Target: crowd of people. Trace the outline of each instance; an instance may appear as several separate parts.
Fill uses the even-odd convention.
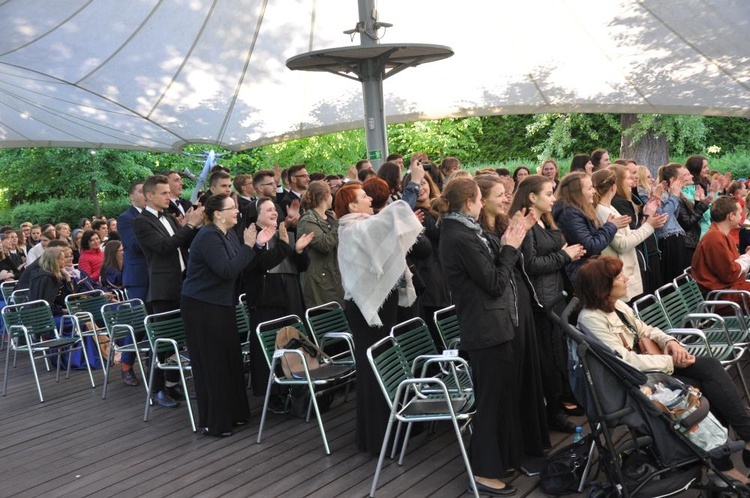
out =
[[[576,431],[568,416],[581,414],[567,380],[567,348],[562,333],[544,311],[563,290],[584,296],[580,319],[592,329],[605,331],[612,312],[624,312],[635,321],[627,304],[676,277],[693,264],[702,291],[744,287],[750,255],[740,255],[750,242],[750,230],[745,230],[745,182],[711,171],[702,155],[660,167],[655,179],[648,168],[630,160],[611,161],[606,149],[574,156],[568,174],[561,175],[556,161],[549,159],[534,168],[464,170],[456,157],[433,162],[424,154],[392,155],[376,170],[363,159],[345,175],[310,174],[304,164],[231,176],[227,169],[216,165],[197,206],[182,198],[182,175],[174,170],[133,183],[128,193],[132,206],[115,220],[81,220],[78,227],[25,224],[1,228],[0,280],[19,280],[17,288],[29,288],[29,299],[46,299],[59,317],[66,294],[92,289],[126,290],[129,297],[142,299],[152,314],[181,308],[194,375],[200,426],[209,435],[225,437],[250,418],[234,305],[240,292],[247,295],[251,326],[332,301],[342,304],[353,333],[357,365],[357,417],[355,441],[358,450],[378,454],[389,414],[373,372],[367,367],[366,350],[399,322],[418,316],[433,327],[432,313],[454,303],[461,328],[461,348],[470,361],[477,403],[469,452],[477,485],[486,493],[509,496],[516,490],[503,481],[550,446],[549,431]],[[686,376],[717,375],[716,364],[693,366],[683,349],[663,333],[647,329],[666,357],[644,361],[630,354],[623,357],[638,366],[655,364],[670,373],[679,368]],[[169,374],[155,377],[152,388],[156,405],[176,408],[187,394]],[[250,377],[253,395],[265,396],[269,371],[255,334],[250,346]],[[133,369],[133,355],[122,354],[122,382],[131,387],[141,383]],[[745,419],[735,419],[740,436],[750,438]],[[732,408],[743,402],[731,397],[718,405]]]

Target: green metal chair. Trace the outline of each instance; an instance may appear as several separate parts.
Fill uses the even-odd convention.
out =
[[[10,299],[13,291],[17,284],[17,280],[6,280],[0,284],[0,293],[4,301],[8,304],[13,304]]]
[[[479,495],[474,483],[473,474],[462,436],[462,431],[458,421],[463,421],[465,427],[469,423],[473,414],[473,396],[469,393],[449,391],[441,379],[432,377],[422,378],[415,377],[400,345],[390,335],[377,342],[367,349],[366,354],[371,367],[374,372],[390,410],[390,414],[369,496],[374,497],[394,422],[408,424],[398,464],[402,465],[407,448],[413,422],[451,421],[454,430],[472,489],[475,497]],[[463,366],[468,372],[468,366],[462,358],[455,356],[443,356],[426,360]],[[430,392],[425,391],[426,386],[430,386]]]
[[[338,351],[330,356],[338,363],[348,362],[354,365],[355,361],[353,354],[354,346],[352,332],[345,314],[338,302],[333,301],[328,303],[307,309],[305,315],[305,319],[311,336],[320,349],[328,352],[329,348]]]
[[[191,373],[192,368],[185,353],[187,349],[183,322],[180,310],[170,311],[146,316],[144,322],[146,333],[151,349],[151,361],[147,386],[147,395],[144,414],[144,421],[148,421],[152,399],[153,376],[156,369],[179,372],[181,385],[185,393],[185,400],[188,410],[192,431],[197,432],[192,407],[188,393],[185,373]],[[167,357],[163,361],[159,359],[159,353],[164,353]]]
[[[80,348],[84,356],[92,388],[96,387],[94,381],[77,318],[71,315],[62,315],[61,324],[70,323],[72,330],[70,336],[63,336],[58,329],[48,303],[42,299],[30,302],[6,306],[2,311],[2,316],[9,339],[6,354],[5,372],[2,395],[6,396],[10,364],[10,351],[28,353],[32,368],[40,402],[44,402],[42,391],[35,360],[57,357],[56,368],[56,382],[59,382],[60,366],[62,356],[67,353],[67,366],[66,379],[70,376],[71,355],[73,350]]]
[[[148,393],[148,381],[146,371],[143,366],[142,355],[148,355],[151,349],[149,341],[145,338],[146,332],[144,323],[147,313],[144,303],[139,299],[132,299],[124,301],[102,305],[100,312],[109,338],[109,346],[106,361],[103,365],[104,375],[104,383],[102,395],[102,399],[106,399],[109,375],[111,365],[117,352],[123,353],[125,352],[134,353],[144,380],[144,387]],[[130,344],[122,344],[122,339],[130,338]]]
[[[290,315],[273,320],[260,323],[256,328],[256,332],[270,371],[259,430],[257,438],[257,444],[261,442],[263,428],[265,423],[272,386],[276,384],[282,386],[306,386],[310,395],[310,404],[307,411],[307,421],[309,422],[313,409],[318,423],[326,454],[331,454],[318,404],[317,397],[341,386],[355,375],[355,369],[353,363],[339,364],[331,362],[321,364],[320,368],[309,370],[303,354],[299,350],[285,349],[276,350],[275,345],[277,333],[282,327],[291,326],[297,329],[301,335],[308,337],[303,323],[297,315]],[[282,374],[280,361],[285,354],[296,354],[300,356],[305,370],[298,375],[287,377]]]
[[[106,294],[99,289],[80,293],[70,294],[65,297],[65,304],[69,314],[74,315],[78,318],[81,328],[82,336],[91,338],[96,345],[101,367],[104,371],[105,362],[101,349],[101,344],[109,340],[109,336],[108,331],[105,326],[101,311],[102,307],[111,302]]]
[[[434,312],[433,319],[443,344],[443,349],[459,349],[460,345],[460,327],[455,307],[455,304]]]

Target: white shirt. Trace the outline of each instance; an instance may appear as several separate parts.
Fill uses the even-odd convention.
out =
[[[166,218],[166,215],[162,215],[158,212],[150,207],[147,206],[145,209],[152,214],[158,218],[160,222],[166,229],[170,236],[174,236],[175,233],[172,227]],[[181,270],[183,272],[185,271],[186,267],[185,263],[180,250],[178,248],[177,250],[180,262]]]

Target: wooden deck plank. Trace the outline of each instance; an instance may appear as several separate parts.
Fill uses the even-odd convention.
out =
[[[46,401],[39,404],[28,359],[19,358],[17,369],[12,368],[8,395],[0,400],[0,496],[15,496],[186,496],[218,497],[222,496],[347,497],[368,495],[377,459],[356,450],[353,444],[355,425],[355,400],[343,404],[339,398],[323,417],[333,454],[325,456],[316,421],[306,422],[289,416],[269,414],[262,443],[256,445],[261,399],[251,398],[252,420],[229,439],[219,439],[191,433],[185,406],[172,410],[153,408],[149,422],[142,421],[145,398],[143,387],[126,387],[120,382],[118,369],[114,369],[107,399],[101,400],[102,374],[95,371],[96,390],[90,388],[86,371],[73,371],[70,378],[54,383],[54,372],[40,372]],[[413,437],[403,467],[386,458],[378,487],[378,496],[453,497],[466,496],[467,478],[451,426],[440,423],[436,434],[423,433]],[[537,478],[519,474],[509,482],[520,489],[517,496],[542,497]],[[553,450],[569,442],[570,434],[552,433]],[[4,368],[5,353],[0,354],[0,369]],[[695,491],[680,496],[695,497]]]

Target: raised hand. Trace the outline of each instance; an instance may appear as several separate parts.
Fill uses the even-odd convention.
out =
[[[257,234],[256,242],[261,245],[267,244],[273,237],[276,233],[276,228],[273,225],[266,227],[259,232]]]
[[[298,238],[295,244],[295,251],[298,253],[302,253],[306,247],[310,244],[314,236],[314,232],[310,232],[303,235]]]
[[[568,254],[572,261],[576,261],[585,255],[586,251],[581,244],[575,244],[571,246],[565,244],[562,249]]]
[[[610,215],[607,221],[612,223],[619,229],[623,228],[629,225],[631,217],[626,215],[618,217],[613,216],[615,215]]]
[[[643,208],[643,214],[646,216],[653,216],[659,208],[661,204],[660,198],[649,198],[648,202],[647,202]]]
[[[204,206],[199,206],[196,208],[190,208],[186,214],[185,218],[187,219],[187,224],[188,224],[194,227],[198,227],[203,224],[203,220]]]
[[[257,236],[257,229],[254,224],[252,224],[244,230],[243,235],[243,240],[245,245],[252,247],[255,245]]]
[[[285,223],[287,227],[291,227],[296,226],[299,220],[300,216],[300,202],[298,199],[294,199],[289,205],[286,209],[286,213]]]
[[[279,164],[278,163],[274,163],[273,167],[274,175],[274,180],[277,186],[281,186],[281,168]]]
[[[522,209],[514,214],[506,230],[501,239],[501,244],[505,245],[509,245],[515,248],[519,248],[525,238],[526,234],[536,221],[532,211],[527,214],[525,209]]]
[[[418,209],[413,212],[421,224],[424,224],[425,216],[424,212],[420,209]]]
[[[645,222],[649,224],[654,228],[661,228],[666,222],[669,216],[666,212],[662,214],[655,214],[649,217]]]
[[[288,244],[289,242],[289,238],[286,226],[283,223],[279,225],[279,239]]]

